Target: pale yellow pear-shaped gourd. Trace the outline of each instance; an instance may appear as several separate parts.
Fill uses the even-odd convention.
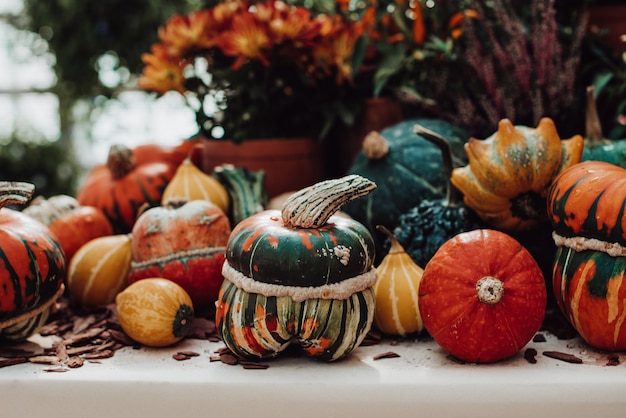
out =
[[[423,269],[414,262],[389,230],[380,225],[376,228],[386,234],[390,240],[392,246],[377,268],[377,280],[373,288],[375,293],[375,303],[374,326],[384,334],[402,336],[420,332],[425,328],[419,310],[418,295],[419,287],[423,274]]]
[[[106,305],[113,302],[117,294],[127,286],[127,278],[130,270],[132,254],[130,234],[119,234],[95,238],[82,245],[73,256],[69,264],[66,282],[71,300],[78,305],[91,308]]]
[[[180,165],[172,179],[168,184],[165,189],[162,196],[162,203],[172,200],[183,200],[187,201],[198,200],[204,200],[209,201],[214,204],[227,213],[229,208],[229,197],[228,192],[224,186],[216,179],[210,175],[203,172],[187,157]]]

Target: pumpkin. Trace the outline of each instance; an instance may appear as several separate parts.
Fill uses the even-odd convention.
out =
[[[48,227],[29,216],[6,206],[27,204],[34,192],[34,185],[22,182],[0,182],[0,339],[15,341],[23,340],[34,334],[47,319],[53,305],[64,291],[65,259],[60,243]]]
[[[626,168],[626,139],[612,140],[604,137],[600,120],[597,111],[595,96],[594,94],[595,90],[593,86],[589,86],[586,91],[587,93],[586,124],[585,144],[581,161],[595,160],[608,162]]]
[[[443,164],[442,169],[447,179],[444,197],[436,199],[424,199],[399,217],[398,223],[393,232],[394,236],[413,260],[420,266],[425,266],[442,244],[459,233],[479,227],[479,222],[475,214],[464,205],[461,194],[450,182],[453,166],[452,153],[448,141],[440,135],[416,123],[414,130],[416,134],[431,142],[440,149]]]
[[[377,228],[388,237],[392,246],[377,268],[377,279],[373,288],[375,295],[375,303],[374,326],[384,334],[403,336],[414,333],[420,333],[423,329],[423,323],[419,309],[418,290],[424,270],[414,262],[394,236],[388,229],[381,225]]]
[[[95,238],[82,245],[69,263],[66,281],[70,300],[77,305],[88,308],[103,306],[113,302],[117,294],[127,286],[127,280],[130,269],[131,257],[131,239],[130,234],[117,234]]]
[[[153,143],[150,143],[138,145],[133,148],[133,156],[135,164],[140,165],[156,162],[165,163],[174,167],[178,167],[183,161],[191,155],[195,158],[194,149],[205,140],[197,138],[183,140],[177,144],[172,146],[165,146]]]
[[[76,198],[81,206],[92,206],[102,210],[112,224],[115,233],[130,233],[140,209],[145,205],[155,206],[160,204],[163,191],[174,175],[176,166],[162,162],[148,162],[144,164],[137,164],[134,160],[133,151],[124,145],[113,145],[110,149],[106,164],[99,165],[90,170],[77,193]]]
[[[242,220],[233,230],[228,242],[223,272],[224,280],[217,303],[216,320],[218,331],[227,347],[238,356],[246,358],[267,358],[276,356],[295,340],[308,356],[325,361],[334,361],[345,357],[360,344],[373,323],[375,296],[372,288],[376,279],[376,271],[373,266],[375,253],[373,238],[365,226],[349,217],[334,215],[345,202],[367,195],[376,187],[374,183],[360,176],[350,175],[345,177],[320,182],[294,193],[285,201],[282,210],[266,210]]]
[[[441,135],[448,140],[452,151],[454,166],[460,166],[467,162],[463,147],[469,136],[466,132],[452,124],[441,120],[417,118],[407,120],[378,132],[371,132],[364,138],[363,147],[355,159],[348,173],[360,175],[375,182],[377,187],[369,196],[349,202],[342,210],[356,220],[364,224],[377,239],[376,226],[381,224],[391,230],[397,226],[399,217],[415,206],[419,201],[427,199],[438,199],[445,196],[448,179],[442,167],[441,151],[437,146],[414,133],[414,126],[418,124]],[[382,255],[383,241],[376,239],[377,251]]]
[[[610,163],[598,161],[586,161],[573,166],[556,178],[548,193],[548,210],[554,231],[553,235],[557,250],[553,264],[552,287],[559,308],[585,341],[596,348],[613,351],[626,350],[626,329],[623,319],[626,314],[626,307],[623,302],[626,297],[626,285],[623,281],[626,270],[626,223],[624,213],[626,198],[626,169]]]
[[[465,204],[475,212],[488,225],[496,229],[507,231],[529,230],[547,224],[546,205],[547,190],[558,173],[580,161],[583,149],[583,139],[579,134],[565,140],[560,139],[553,121],[548,118],[542,118],[537,127],[514,126],[510,120],[504,118],[499,122],[498,129],[493,135],[483,140],[472,138],[466,143],[465,148],[469,161],[468,165],[453,169],[451,183],[463,193]]]
[[[139,281],[130,285],[115,297],[116,310],[120,325],[125,333],[134,340],[146,346],[158,347],[169,346],[175,344],[184,338],[192,323],[194,316],[194,310],[191,298],[183,288],[175,283],[166,279],[155,277]]]
[[[98,237],[112,235],[113,231],[112,225],[102,211],[97,208],[89,206],[81,206],[75,198],[67,195],[56,195],[46,199],[42,195],[36,198],[22,211],[43,223],[51,230],[60,242],[67,263],[69,263],[78,249],[87,242]]]
[[[132,231],[132,260],[128,281],[132,283],[150,277],[164,277],[182,286],[192,299],[197,312],[212,312],[223,280],[221,271],[225,258],[226,245],[231,231],[230,223],[225,213],[213,203],[203,200],[175,202],[171,201],[163,206],[150,208],[139,217]]]
[[[162,196],[162,203],[172,200],[206,200],[215,204],[223,211],[228,213],[229,207],[229,195],[225,187],[215,178],[210,175],[203,172],[193,163],[190,157],[187,157],[178,167],[175,174],[166,187]]]
[[[420,285],[419,297],[420,309],[425,328],[437,343],[445,350],[461,360],[479,363],[491,363],[511,357],[521,350],[541,327],[547,302],[547,292],[542,271],[528,251],[516,240],[504,232],[488,229],[478,229],[461,233],[444,243],[426,266]]]

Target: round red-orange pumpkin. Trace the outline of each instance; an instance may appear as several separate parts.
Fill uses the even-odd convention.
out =
[[[23,212],[34,218],[47,226],[57,238],[65,255],[66,262],[69,264],[77,250],[92,239],[113,234],[113,228],[108,219],[100,209],[90,206],[81,206],[75,198],[65,195],[56,195],[47,199],[42,196],[37,197]]]
[[[185,203],[172,201],[164,206],[154,207],[144,212],[138,219],[132,231],[132,259],[129,283],[151,277],[160,277],[168,279],[180,285],[191,296],[196,312],[213,311],[223,279],[221,271],[225,260],[226,245],[231,231],[230,222],[226,214],[215,204],[201,199]]]
[[[419,298],[420,311],[426,330],[443,349],[458,358],[467,361],[481,363],[490,363],[511,357],[527,344],[541,327],[545,313],[547,293],[543,274],[533,257],[519,242],[503,232],[487,229],[479,229],[459,234],[443,244],[426,266],[420,285]]]

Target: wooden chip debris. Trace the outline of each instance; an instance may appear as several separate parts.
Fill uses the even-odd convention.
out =
[[[373,356],[373,360],[387,359],[392,358],[396,358],[400,357],[400,355],[394,352],[390,351]]]
[[[575,364],[579,364],[584,363],[582,359],[574,355],[567,353],[556,351],[543,351],[542,353],[544,356],[563,361],[569,363]]]

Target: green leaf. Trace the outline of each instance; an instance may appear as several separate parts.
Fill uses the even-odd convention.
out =
[[[388,80],[403,68],[406,55],[403,45],[398,45],[394,48],[390,49],[389,53],[385,56],[375,74],[374,79],[374,96],[378,96],[385,86]]]

